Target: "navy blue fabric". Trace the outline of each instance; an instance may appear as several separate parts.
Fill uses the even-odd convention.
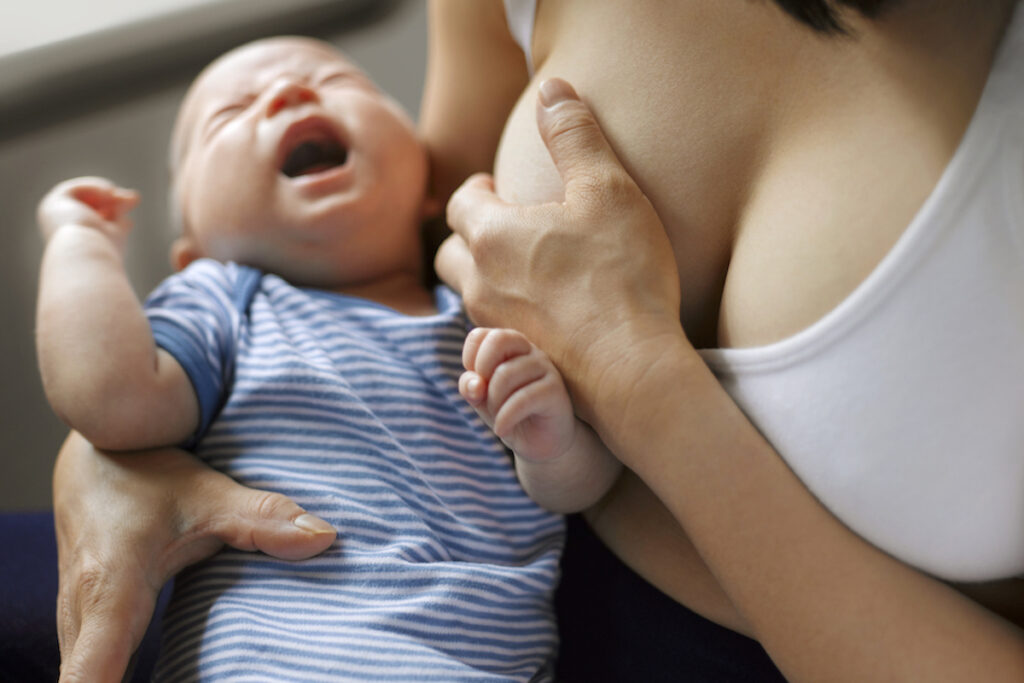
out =
[[[59,654],[56,627],[57,561],[53,516],[51,512],[0,513],[0,646],[0,681],[15,681],[27,683],[58,680]],[[159,643],[159,622],[158,618],[150,627],[137,654],[137,661],[133,683],[149,681]],[[165,588],[158,606],[159,612],[166,603],[168,592]]]
[[[784,681],[783,677],[757,642],[707,620],[671,599],[636,574],[609,551],[578,515],[569,518],[567,543],[562,561],[563,578],[555,598],[561,642],[557,674],[562,683],[629,682],[733,682],[754,683]]]
[[[55,622],[55,610],[57,587],[56,549],[52,514],[46,513],[0,514],[0,641],[0,681],[56,681],[59,658]]]

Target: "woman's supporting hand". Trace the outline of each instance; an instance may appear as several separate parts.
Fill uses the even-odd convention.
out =
[[[623,168],[591,112],[567,82],[551,78],[540,85],[537,113],[539,130],[566,188],[564,202],[525,206],[508,204],[496,196],[491,176],[479,174],[468,179],[448,203],[448,221],[455,234],[442,245],[435,262],[439,275],[464,296],[469,315],[479,325],[517,328],[546,352],[563,374],[584,418],[594,402],[617,391],[617,378],[630,379],[643,369],[624,367],[622,372],[607,372],[630,362],[623,349],[636,349],[636,344],[656,344],[666,335],[676,338],[683,336],[679,321],[680,295],[675,257],[664,228],[652,205]]]
[[[280,494],[246,488],[182,451],[168,449],[146,453],[109,454],[96,451],[79,435],[72,435],[61,450],[54,473],[54,505],[60,573],[57,619],[61,656],[61,682],[120,682],[152,616],[157,595],[166,581],[182,568],[211,555],[225,544],[244,550],[258,550],[283,559],[300,559],[316,555],[331,545],[337,535],[334,529]]]

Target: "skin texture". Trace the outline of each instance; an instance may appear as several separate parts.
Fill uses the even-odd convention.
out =
[[[1009,8],[1006,4],[980,16],[967,3],[911,3],[877,23],[846,17],[859,34],[855,40],[828,42],[749,3],[686,3],[669,10],[657,3],[632,3],[628,19],[611,4],[589,12],[570,0],[540,4],[532,51],[539,74],[510,114],[492,178],[475,175],[454,195],[447,212],[457,237],[443,246],[436,263],[441,276],[461,289],[477,322],[517,328],[546,351],[562,372],[579,412],[632,472],[589,517],[596,532],[620,558],[669,595],[720,623],[756,636],[789,679],[809,680],[1013,680],[1024,674],[1024,643],[1020,630],[948,587],[887,557],[852,534],[813,499],[717,384],[694,351],[694,346],[751,346],[782,339],[814,322],[854,289],[895,241],[949,161],[976,103]],[[992,609],[1007,614],[1022,603],[1021,582],[1012,580]],[[550,75],[567,75],[585,101],[574,98],[565,82],[543,82]],[[668,516],[686,536],[672,534]]]
[[[487,0],[433,1],[429,72],[419,128],[431,155],[431,193],[441,200],[473,172],[495,172],[495,179],[475,178],[449,210],[462,241],[449,242],[438,261],[439,272],[462,290],[478,323],[517,327],[554,360],[581,412],[631,471],[587,517],[608,547],[654,585],[712,620],[757,636],[792,680],[1019,680],[1024,674],[1024,646],[1019,630],[948,587],[883,556],[851,534],[813,501],[693,355],[693,346],[752,345],[783,338],[820,317],[853,289],[894,242],[947,163],[977,102],[1010,3],[994,3],[981,13],[973,3],[911,3],[876,23],[844,16],[857,39],[824,41],[765,2],[631,2],[625,14],[616,3],[541,2],[532,48],[539,75],[531,88],[521,54],[507,33],[500,3]],[[586,102],[537,107],[538,84],[556,74],[570,79]],[[74,506],[72,467],[58,467],[54,493],[75,509],[58,515],[58,525],[90,509]],[[563,272],[593,240],[607,240],[593,271]],[[591,288],[615,277],[624,295],[595,302]],[[528,270],[531,244],[557,245],[538,270]],[[60,453],[61,463],[89,462],[95,455],[74,443]],[[988,604],[1022,603],[1019,581]],[[81,586],[73,567],[61,599],[72,599]],[[104,651],[92,649],[81,658],[104,662]],[[502,249],[523,267],[489,256]],[[95,619],[96,608],[77,611],[83,623]],[[565,322],[586,322],[586,337]],[[99,514],[96,529],[111,527]]]

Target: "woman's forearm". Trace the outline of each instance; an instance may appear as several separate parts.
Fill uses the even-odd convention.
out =
[[[443,203],[465,178],[475,172],[491,170],[499,140],[508,115],[529,79],[523,54],[507,30],[502,3],[498,0],[431,0],[428,7],[429,49],[422,102],[420,107],[419,134],[429,152],[431,168],[431,195]]]
[[[89,226],[65,225],[51,236],[42,262],[37,317],[37,351],[45,391],[54,410],[64,420],[100,447],[119,450],[169,444],[182,440],[194,429],[198,413],[195,396],[181,369],[168,355],[158,352],[144,312],[124,269],[120,248],[104,234]]]
[[[646,482],[686,530],[706,562],[777,664],[793,681],[845,680],[1024,681],[1024,633],[943,584],[905,566],[862,540],[821,507],[727,395],[681,334],[670,348],[660,343],[656,355],[639,349],[625,373],[610,369],[595,386],[582,385],[584,393],[619,391],[619,402],[595,397],[595,427],[620,458]],[[634,372],[648,358],[646,373]]]

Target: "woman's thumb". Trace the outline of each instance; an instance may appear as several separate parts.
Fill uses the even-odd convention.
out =
[[[612,149],[589,107],[583,102],[570,84],[559,78],[550,78],[540,83],[537,104],[537,118],[539,131],[564,183],[567,202],[580,192],[618,176],[628,183],[633,183]]]
[[[257,550],[282,559],[294,560],[307,558],[324,552],[334,541],[338,533],[330,524],[306,511],[289,498],[281,494],[246,487],[221,474],[215,486],[220,490],[202,498],[212,502],[216,510],[198,511],[196,518],[206,521],[212,534],[223,543],[242,550]]]

